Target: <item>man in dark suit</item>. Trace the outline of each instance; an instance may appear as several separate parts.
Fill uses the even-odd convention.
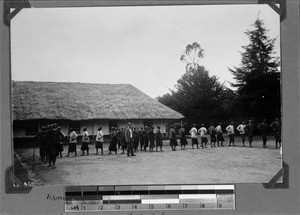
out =
[[[125,139],[127,146],[127,156],[136,156],[134,155],[133,146],[133,133],[132,124],[129,122],[127,127],[125,129]]]

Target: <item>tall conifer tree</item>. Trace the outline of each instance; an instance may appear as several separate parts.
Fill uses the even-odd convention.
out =
[[[280,116],[280,109],[281,105],[280,96],[280,81],[279,62],[279,58],[275,56],[274,45],[276,38],[270,39],[267,35],[268,31],[264,25],[263,21],[257,18],[253,26],[255,30],[249,30],[244,33],[249,37],[250,44],[242,47],[244,50],[242,54],[241,66],[233,69],[228,68],[232,73],[236,82],[231,85],[237,89],[236,91],[238,96],[237,100],[237,108],[240,112],[240,115],[244,117],[267,118],[269,119]]]

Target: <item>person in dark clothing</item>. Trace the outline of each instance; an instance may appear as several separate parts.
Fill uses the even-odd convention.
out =
[[[148,134],[149,140],[149,144],[150,142],[149,147],[149,151],[152,152],[154,151],[155,144],[154,139],[155,141],[154,127],[150,127],[149,130]]]
[[[140,134],[137,128],[134,128],[133,131],[133,147],[135,152],[137,152],[138,146],[139,144]]]
[[[42,131],[38,133],[38,135],[36,137],[38,143],[40,147],[40,158],[42,162],[47,162],[46,153],[46,149],[45,145],[47,140],[46,139],[46,127],[44,126],[42,126]]]
[[[147,151],[147,149],[149,142],[149,138],[148,134],[149,130],[147,126],[144,127],[143,135],[144,137],[143,136],[144,142],[144,151]]]
[[[263,122],[258,125],[257,128],[260,130],[263,142],[263,148],[264,148],[268,147],[266,146],[267,140],[267,135],[269,127],[267,123],[266,124],[266,119],[264,119]]]
[[[49,164],[50,144],[49,132],[53,129],[52,128],[50,124],[46,126],[45,127],[45,132],[43,136],[44,140],[44,147],[43,147],[44,149],[45,163],[48,163]]]
[[[50,148],[51,143],[51,139],[50,135],[51,137],[50,133],[52,129],[52,128],[50,124],[46,126],[45,137],[45,141],[44,148],[45,150],[46,162],[44,162],[49,164],[49,158],[51,147]]]
[[[172,149],[172,151],[176,151],[176,147],[178,144],[177,142],[175,130],[173,125],[172,125],[170,130],[169,133],[170,137],[169,135],[170,139],[170,145]]]
[[[140,149],[142,151],[143,151],[144,141],[144,131],[142,127],[140,127],[139,134]]]
[[[276,118],[274,122],[270,125],[270,128],[274,131],[275,143],[276,144],[275,148],[278,148],[278,144],[280,148],[281,146],[281,126],[279,120],[279,118]]]
[[[117,135],[118,148],[122,147],[120,148],[122,148],[122,153],[120,154],[124,154],[125,152],[125,148],[127,148],[125,138],[124,129],[122,128],[123,129],[118,129],[120,130],[116,131]]]
[[[58,154],[58,150],[57,152],[59,142],[61,138],[62,134],[57,128],[57,124],[53,124],[53,128],[48,131],[47,137],[49,141],[48,143],[49,149],[49,164],[48,166],[50,167],[52,163],[52,168],[55,168],[56,158]]]
[[[219,125],[215,128],[215,130],[217,134],[217,144],[219,148],[220,144],[223,148],[223,145],[224,147],[223,142],[225,142],[223,135],[222,123],[220,121]],[[218,143],[221,142],[221,144]]]
[[[112,151],[115,151],[115,154],[117,154],[117,142],[118,144],[117,140],[118,142],[117,136],[117,132],[113,126],[110,133],[110,142],[109,149],[109,153],[110,155]]]
[[[183,125],[182,125],[179,131],[179,135],[181,147],[181,150],[185,150],[186,148],[187,142],[185,134],[185,129]]]
[[[249,123],[245,126],[245,132],[247,133],[249,142],[249,147],[252,147],[253,136],[254,132],[254,126],[251,119],[250,121],[249,119]]]
[[[157,129],[155,133],[156,150],[157,153],[158,151],[158,147],[160,147],[160,151],[164,151],[162,149],[163,144],[162,139],[162,134],[160,128],[160,126],[157,126]]]
[[[60,158],[62,158],[62,151],[64,150],[63,147],[63,143],[65,136],[61,130],[61,127],[59,126],[58,125],[57,130],[61,133],[59,142],[57,151],[58,151]]]
[[[208,129],[208,134],[210,135],[211,147],[212,149],[213,146],[216,147],[216,133],[215,129],[213,125],[211,125]]]
[[[87,155],[89,155],[89,148],[88,144],[90,143],[89,133],[88,135],[87,129],[85,126],[83,129],[82,142],[81,149],[82,153],[81,155],[82,157],[84,155],[84,151],[87,151]]]
[[[70,132],[68,140],[69,144],[68,149],[68,153],[66,157],[69,157],[70,153],[73,153],[74,151],[76,157],[77,155],[77,139],[78,135],[73,128],[68,129],[70,130]]]

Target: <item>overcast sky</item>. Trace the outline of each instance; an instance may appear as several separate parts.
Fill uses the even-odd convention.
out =
[[[240,51],[244,51],[240,46],[249,44],[249,40],[244,32],[251,29],[258,16],[264,21],[266,27],[271,30],[267,34],[272,38],[277,37],[276,50],[279,57],[279,31],[279,15],[267,5],[225,5],[223,6],[169,6],[135,7],[108,7],[86,8],[37,8],[23,9],[12,21],[11,39],[12,59],[12,80],[19,80],[100,83],[130,83],[145,93],[154,98],[169,92],[169,89],[173,89],[177,81],[185,72],[185,64],[179,59],[185,49],[186,45],[195,42],[199,43],[204,50],[204,58],[199,62],[209,71],[210,75],[216,75],[221,82],[233,82],[232,74],[228,71],[228,67],[239,66],[241,59]]]

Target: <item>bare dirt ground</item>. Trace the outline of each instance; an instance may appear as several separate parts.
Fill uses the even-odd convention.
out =
[[[77,158],[72,153],[69,157],[65,157],[67,153],[67,146],[64,147],[63,158],[57,158],[56,168],[52,169],[38,160],[38,148],[35,149],[35,158],[34,169],[37,177],[36,183],[43,185],[55,185],[66,186],[75,185],[79,186],[88,185],[124,185],[147,184],[205,184],[228,183],[266,183],[270,181],[281,168],[282,162],[282,158],[279,149],[275,149],[275,144],[273,138],[269,136],[268,148],[262,148],[262,142],[259,137],[255,137],[253,144],[253,148],[248,147],[248,142],[246,142],[246,147],[243,147],[240,139],[236,138],[236,146],[228,146],[228,139],[226,139],[225,147],[210,148],[210,142],[206,148],[192,149],[190,139],[186,150],[180,150],[180,146],[177,147],[177,151],[171,151],[169,145],[169,141],[164,141],[163,152],[150,152],[138,151],[135,157],[128,157],[119,150],[117,155],[108,155],[108,144],[104,144],[104,155],[95,155],[95,149],[94,145],[90,144],[90,156],[81,156],[80,145],[77,146]],[[24,148],[15,150],[31,168],[32,162],[33,148]]]

